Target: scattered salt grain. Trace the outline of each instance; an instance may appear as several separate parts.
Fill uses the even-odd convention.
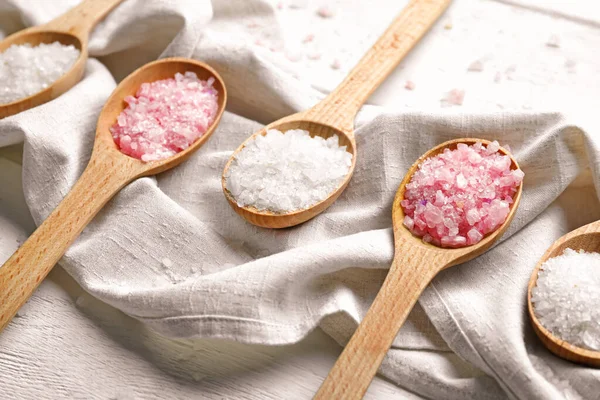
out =
[[[559,37],[555,35],[551,35],[547,41],[546,44],[547,47],[555,48],[559,48],[560,46],[560,41]]]
[[[339,59],[334,59],[330,65],[331,68],[335,70],[339,70],[341,67],[341,63]]]
[[[162,265],[166,268],[171,268],[173,266],[173,262],[169,259],[168,258],[164,258],[163,260],[162,258]]]
[[[289,8],[294,9],[303,9],[307,7],[307,0],[291,0],[289,4]]]
[[[297,62],[301,60],[303,56],[302,52],[298,51],[297,51],[290,50],[286,51],[285,55],[288,60],[293,62]]]
[[[302,41],[302,43],[308,43],[313,41],[315,37],[315,35],[313,34],[307,34]]]
[[[513,80],[513,75],[516,71],[517,68],[516,65],[512,65],[508,67],[505,72],[507,79],[512,80]]]
[[[311,60],[319,60],[321,58],[321,54],[317,52],[313,52],[315,53],[310,53],[306,56]]]
[[[330,18],[334,17],[335,13],[332,9],[326,6],[321,6],[323,7],[318,8],[316,14],[317,12],[317,15],[323,18]]]
[[[406,80],[404,88],[407,90],[414,90],[416,86],[415,83],[409,80]]]
[[[486,147],[480,142],[471,145],[459,144],[455,150],[446,149],[440,154],[422,162],[408,184],[401,204],[405,214],[404,225],[414,234],[433,244],[444,247],[460,247],[478,243],[485,235],[494,231],[505,221],[513,201],[513,197],[522,181],[524,174],[520,169],[511,170],[511,158],[498,152],[499,146],[498,142],[493,142]]]
[[[444,29],[449,30],[451,30],[453,28],[453,24],[450,22],[446,22],[444,26]]]
[[[204,134],[214,121],[218,110],[218,91],[212,86],[215,78],[210,78],[206,81],[200,80],[194,72],[187,72],[183,74],[178,73],[173,78],[142,84],[135,96],[128,96],[124,99],[128,104],[124,111],[118,116],[115,124],[110,128],[113,138],[123,153],[146,162],[163,159],[174,155],[181,151],[186,149]]]
[[[308,131],[300,130],[290,130],[283,133],[277,130],[268,130],[265,136],[259,135],[245,145],[232,162],[226,174],[226,188],[240,207],[250,206],[262,211],[267,210],[278,213],[286,213],[307,208],[325,199],[341,185],[349,172],[352,162],[352,154],[346,151],[346,146],[339,146],[339,137],[335,135],[326,139],[316,136],[311,138]]]
[[[564,64],[569,74],[570,73],[575,73],[576,62],[575,61],[571,59],[567,59]]]
[[[443,107],[455,106],[459,106],[463,104],[464,97],[465,95],[465,91],[460,89],[452,89],[451,91],[447,92],[445,96],[441,99],[441,103]]]
[[[495,83],[499,83],[502,79],[502,74],[500,72],[496,72],[495,76],[494,77],[494,81]]]
[[[555,336],[573,345],[591,350],[600,351],[600,285],[600,254],[566,249],[562,255],[549,259],[541,266],[538,276],[536,285],[532,291],[533,310],[539,322]]]
[[[78,296],[75,302],[76,306],[80,308],[86,307],[85,306],[87,302],[84,296]]]
[[[480,60],[476,60],[469,65],[467,69],[470,72],[482,72],[484,69],[484,65],[482,61]]]
[[[66,73],[75,63],[81,53],[72,45],[64,45],[58,42],[48,44],[43,43],[34,47],[29,44],[13,45],[0,54],[0,100],[0,104],[10,103],[37,93],[47,88]]]

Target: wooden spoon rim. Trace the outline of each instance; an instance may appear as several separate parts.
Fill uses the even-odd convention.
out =
[[[347,186],[354,173],[356,162],[356,143],[353,133],[349,134],[340,129],[324,123],[301,118],[303,114],[297,114],[274,122],[254,133],[245,140],[232,154],[229,158],[224,168],[221,181],[224,194],[231,206],[236,210],[242,210],[253,215],[258,217],[277,218],[292,218],[324,206],[335,201]],[[266,135],[267,131],[271,129],[275,129],[284,123],[289,123],[291,122],[303,122],[317,124],[321,125],[334,132],[339,136],[344,136],[351,143],[351,148],[346,150],[352,154],[352,162],[349,170],[341,184],[324,199],[306,208],[286,213],[277,213],[266,210],[259,210],[252,206],[239,206],[237,202],[226,187],[227,178],[225,176],[231,164],[235,159],[237,155],[249,142],[253,140],[259,135]],[[310,133],[312,138],[315,136]]]
[[[46,88],[28,96],[20,99],[15,100],[9,103],[4,103],[0,104],[0,111],[4,109],[15,107],[22,103],[30,102],[37,97],[43,97],[51,92],[65,81],[85,68],[85,64],[88,58],[87,41],[83,40],[79,37],[69,32],[52,29],[43,29],[43,26],[29,28],[15,33],[0,41],[4,43],[13,41],[24,36],[35,35],[52,34],[69,36],[77,40],[80,46],[74,46],[79,50],[80,54],[72,66]],[[64,45],[63,41],[57,40],[50,42],[41,42],[46,44],[58,42]],[[15,43],[11,43],[9,46],[1,50],[0,53],[4,51]],[[35,106],[22,111],[26,111],[37,106]],[[23,42],[25,43],[32,44],[29,42]]]
[[[174,57],[160,59],[143,65],[123,79],[108,98],[100,114],[96,132],[95,151],[97,146],[101,146],[97,151],[110,151],[116,153],[130,163],[136,165],[141,175],[148,175],[164,171],[173,167],[188,158],[210,138],[219,124],[227,103],[227,90],[224,81],[217,71],[207,64],[197,60],[181,57]],[[114,140],[109,129],[114,123],[118,115],[125,109],[123,92],[130,88],[130,82],[135,80],[141,74],[155,68],[159,68],[169,63],[176,63],[193,65],[209,72],[210,76],[214,77],[221,89],[217,89],[219,93],[219,107],[213,121],[207,131],[187,148],[167,158],[146,162],[121,152]],[[121,104],[120,111],[107,111],[116,103]],[[107,123],[103,118],[108,119],[107,115],[116,113],[115,119]],[[142,82],[146,83],[167,78],[159,78]],[[134,94],[139,88],[140,84],[135,89]]]
[[[479,249],[485,249],[491,246],[505,231],[511,222],[515,214],[521,199],[523,187],[523,181],[519,186],[513,197],[513,202],[510,206],[510,210],[508,215],[503,223],[493,231],[485,235],[483,239],[477,243],[471,245],[455,248],[438,246],[434,244],[424,242],[421,237],[415,235],[404,225],[403,221],[405,216],[403,208],[400,204],[404,197],[406,186],[410,181],[413,175],[423,162],[427,159],[439,154],[446,148],[452,148],[461,143],[471,145],[479,142],[487,146],[493,142],[485,139],[475,138],[460,138],[444,142],[434,147],[426,152],[413,163],[406,173],[396,193],[393,204],[394,204],[393,221],[395,235],[401,234],[404,239],[411,240],[411,245],[420,246],[432,251],[443,252],[449,256],[454,255],[458,257],[466,255]],[[511,170],[515,170],[520,168],[517,161],[508,150],[501,146],[498,151],[505,155],[509,156],[511,160]],[[471,258],[473,258],[479,253],[475,253],[467,258],[463,257],[454,262],[448,266],[464,262]]]
[[[538,273],[542,269],[542,265],[548,260],[563,253],[554,254],[558,247],[567,240],[577,236],[584,226],[563,236],[554,242],[537,263],[530,277],[527,293],[528,310],[529,316],[535,331],[546,347],[561,358],[566,358],[567,360],[580,362],[593,365],[600,368],[600,351],[591,350],[577,346],[558,338],[543,326],[535,314],[532,299],[532,290],[537,284]],[[569,356],[575,356],[578,360],[570,360]],[[556,354],[560,350],[568,354]],[[553,345],[549,345],[544,339],[549,340]]]

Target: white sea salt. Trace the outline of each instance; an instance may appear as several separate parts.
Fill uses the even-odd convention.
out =
[[[555,336],[575,346],[593,350],[600,351],[600,254],[566,249],[562,255],[550,259],[543,264],[538,275],[536,287],[532,289],[532,301],[534,308],[534,312],[541,324]]]
[[[352,154],[347,151],[345,146],[339,146],[339,137],[335,135],[326,139],[317,136],[310,137],[309,132],[304,130],[289,130],[284,133],[277,130],[269,130],[265,136],[259,135],[241,150],[231,164],[226,174],[226,188],[240,207],[250,206],[262,211],[267,210],[277,213],[286,213],[307,208],[325,199],[342,184],[350,169],[352,162]]]
[[[34,47],[29,44],[13,45],[0,54],[0,104],[6,104],[35,94],[45,89],[62,76],[73,66],[80,53],[73,45],[64,45],[58,42],[49,44],[41,44]]]

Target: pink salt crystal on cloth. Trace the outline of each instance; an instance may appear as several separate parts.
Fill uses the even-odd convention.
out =
[[[335,70],[339,70],[341,67],[341,63],[339,59],[334,59],[330,65],[331,68]]]
[[[214,77],[202,82],[194,72],[187,72],[183,75],[178,73],[173,78],[142,84],[135,95],[124,98],[128,105],[117,118],[117,122],[110,128],[114,141],[124,154],[140,159],[145,162],[159,160],[170,157],[187,148],[204,134],[214,121],[218,110],[218,91],[213,87]]]
[[[443,247],[459,247],[476,244],[503,224],[509,214],[514,195],[523,179],[524,173],[519,169],[511,170],[511,158],[499,152],[499,145],[496,141],[485,147],[481,142],[473,145],[459,144],[455,150],[445,149],[441,154],[423,161],[406,186],[406,190],[401,205],[405,213],[404,224],[414,235],[422,237],[424,241]]]
[[[409,80],[406,80],[404,88],[407,90],[414,90],[416,86],[415,83]]]

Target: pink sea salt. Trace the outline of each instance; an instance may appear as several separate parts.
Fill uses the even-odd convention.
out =
[[[401,205],[405,213],[404,224],[411,232],[425,241],[441,247],[459,247],[476,244],[486,235],[499,228],[508,216],[514,195],[523,179],[524,173],[519,169],[511,169],[511,158],[499,152],[499,142],[493,142],[486,147],[481,142],[471,145],[459,144],[455,150],[445,149],[443,153],[423,161],[406,186],[406,190]]]
[[[316,12],[318,16],[322,17],[323,18],[330,18],[334,17],[335,13],[332,9],[326,6],[324,6],[319,8],[318,8]]]
[[[218,110],[218,92],[213,86],[214,78],[210,78],[206,81],[200,80],[194,72],[187,72],[183,74],[177,73],[173,78],[142,84],[135,96],[129,96],[124,99],[129,104],[117,118],[117,122],[110,128],[113,138],[123,153],[146,162],[158,160],[170,157],[187,148],[204,134],[213,123]]]

